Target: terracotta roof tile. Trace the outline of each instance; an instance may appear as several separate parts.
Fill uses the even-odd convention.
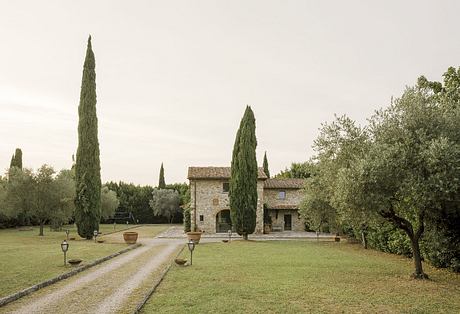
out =
[[[268,209],[281,210],[293,209],[297,210],[299,209],[299,205],[276,205],[272,206],[268,206]]]
[[[230,167],[214,167],[188,167],[188,174],[187,178],[190,179],[229,179],[231,171],[230,172]],[[268,179],[264,172],[262,168],[258,168],[258,179],[263,180]]]
[[[300,189],[304,187],[305,181],[304,179],[294,179],[290,178],[288,179],[267,179],[264,183],[264,189]]]

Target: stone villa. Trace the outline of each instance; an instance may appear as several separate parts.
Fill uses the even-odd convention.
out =
[[[230,174],[230,167],[189,167],[188,172],[188,178],[190,182],[191,202],[191,216],[192,226],[196,225],[198,229],[208,233],[226,233],[231,227],[231,221],[228,195]],[[299,215],[298,211],[302,196],[301,190],[304,183],[304,179],[268,179],[262,168],[259,167],[257,188],[258,194],[258,199],[256,225],[255,233],[263,233],[265,228],[266,231],[303,231],[305,226],[305,222]],[[271,219],[271,224],[266,223],[264,227],[264,209]]]

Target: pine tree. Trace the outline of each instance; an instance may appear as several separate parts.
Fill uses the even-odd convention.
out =
[[[22,169],[22,151],[20,148],[16,148],[15,152],[12,157],[11,160],[10,164],[10,168],[15,167]]]
[[[164,175],[164,169],[163,164],[162,162],[160,169],[159,182],[159,186],[158,184],[159,189],[165,189],[166,187]]]
[[[99,229],[99,223],[101,215],[101,188],[100,165],[100,157],[98,137],[98,123],[96,111],[96,88],[95,59],[91,44],[91,35],[88,40],[86,55],[83,72],[80,99],[78,111],[79,115],[78,134],[78,147],[76,157],[75,172],[76,180],[75,219],[78,229],[79,235],[84,238],[91,239],[94,231]]]
[[[258,170],[256,156],[256,150],[257,142],[255,132],[255,118],[253,112],[249,106],[247,106],[239,127],[234,144],[231,168],[230,189],[229,194],[232,223],[237,233],[242,236],[247,241],[248,235],[254,232],[256,226],[257,194],[257,186]]]
[[[265,151],[264,155],[263,164],[263,168],[264,172],[268,178],[270,178],[270,174],[269,169],[267,156]]]

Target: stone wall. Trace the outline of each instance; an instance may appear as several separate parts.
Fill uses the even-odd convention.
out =
[[[284,229],[284,214],[291,214],[292,227],[292,231],[305,231],[305,220],[299,216],[297,209],[275,209],[270,209],[270,208],[294,205],[297,208],[300,206],[303,196],[302,189],[264,189],[264,199],[265,203],[270,210],[269,213],[272,220],[272,226],[280,226]],[[279,199],[278,196],[280,191],[285,191],[286,195],[285,199]]]
[[[280,206],[285,205],[293,205],[300,206],[303,196],[302,189],[264,189],[264,200],[268,207]],[[285,191],[287,197],[283,200],[278,198],[278,193],[281,191]]]
[[[284,229],[284,215],[290,214],[291,216],[291,231],[305,231],[305,220],[299,216],[298,211],[299,210],[274,210],[272,209],[268,211],[272,221],[272,228],[278,226],[282,228],[282,231],[286,231]]]
[[[196,221],[197,229],[201,230],[207,233],[216,233],[216,214],[222,210],[229,210],[229,204],[228,193],[223,193],[223,183],[229,180],[207,180],[201,179],[199,180],[190,180],[191,204],[191,213],[192,231],[195,220],[194,213],[195,215],[195,186],[196,188]],[[256,224],[256,228],[255,233],[263,233],[263,180],[259,180],[257,187],[259,198],[257,209]],[[203,221],[200,221],[200,215],[203,215]]]

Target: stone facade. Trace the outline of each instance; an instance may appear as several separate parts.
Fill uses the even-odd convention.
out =
[[[224,183],[228,183],[230,181],[223,179],[198,179],[194,180],[190,180],[191,204],[191,215],[192,227],[195,221],[195,212],[194,208],[196,204],[196,223],[197,229],[204,231],[206,233],[216,233],[217,214],[224,210],[230,210],[229,203],[228,192],[224,192]],[[263,233],[263,180],[259,180],[257,185],[258,197],[259,195],[256,216],[256,228],[255,233]]]
[[[196,222],[196,228],[206,233],[226,232],[230,228],[229,213],[229,203],[228,192],[225,190],[229,181],[229,167],[190,167],[188,177],[190,182],[191,202],[191,214],[192,230]],[[259,177],[257,185],[258,201],[256,216],[256,224],[255,233],[259,234],[264,232],[264,220],[263,222],[264,203],[272,219],[272,228],[284,230],[289,228],[289,223],[285,224],[288,219],[291,214],[291,220],[290,229],[294,231],[304,231],[304,223],[303,219],[299,218],[298,209],[302,197],[301,186],[298,181],[278,179],[269,179],[264,175],[263,170],[259,170]],[[279,192],[285,192],[285,198],[280,200],[279,196]]]
[[[272,230],[285,230],[286,226],[285,217],[287,220],[290,214],[291,217],[291,231],[305,231],[305,220],[299,216],[298,209],[303,197],[302,189],[264,188],[264,198],[266,206],[272,222]],[[280,198],[280,192],[284,192],[284,198]]]

